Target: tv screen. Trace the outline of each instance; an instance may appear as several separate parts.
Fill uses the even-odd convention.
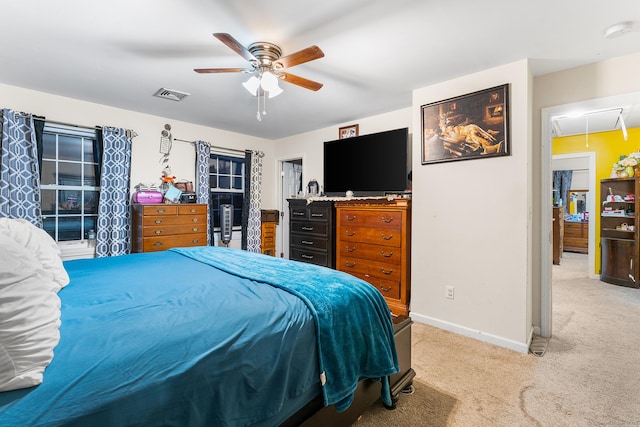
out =
[[[408,128],[403,128],[383,132],[324,142],[324,193],[329,196],[344,196],[347,191],[352,191],[355,196],[364,196],[383,195],[387,193],[400,193],[406,191],[408,184],[408,160]]]

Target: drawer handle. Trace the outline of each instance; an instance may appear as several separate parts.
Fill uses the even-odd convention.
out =
[[[194,239],[193,238],[192,243],[196,244],[199,243],[199,239]]]
[[[192,218],[192,222],[195,223],[196,223],[200,220],[197,218]]]
[[[315,257],[312,255],[301,254],[301,257],[307,259],[311,260],[312,259]]]
[[[356,249],[355,245],[354,247],[352,247],[346,246],[346,251],[349,252],[354,252]]]
[[[382,249],[381,254],[384,257],[388,257],[386,258],[393,256],[393,252],[385,253],[384,249],[383,251]]]
[[[324,217],[324,214],[320,213],[311,213],[311,217]]]
[[[304,212],[300,212],[294,211],[293,214],[295,216],[305,216],[305,213]]]
[[[345,231],[345,232],[347,236],[353,236],[357,233],[355,231],[351,232],[348,230]]]
[[[307,245],[313,245],[314,243],[315,242],[311,241],[302,240],[301,243]]]
[[[313,231],[314,227],[303,227],[305,226],[301,227],[303,229],[301,230],[308,231]]]
[[[383,269],[385,268],[380,268],[381,272],[384,274],[388,275],[392,273],[393,273],[393,269],[387,270]]]
[[[392,291],[390,290],[393,288],[389,287],[380,286],[381,291],[386,292]]]
[[[358,217],[354,215],[355,216],[351,216],[347,215],[346,216],[347,221],[352,221],[356,219]]]
[[[353,262],[346,261],[345,264],[348,267],[352,267],[356,266],[356,263],[351,263]]]
[[[158,247],[163,245],[163,243],[161,242],[156,242],[155,241],[154,246]]]
[[[198,227],[194,227],[193,229],[192,227],[192,232],[198,232],[199,230],[199,228]]]
[[[154,234],[158,235],[162,234],[163,230],[156,230],[155,229]]]
[[[191,210],[190,208],[190,213],[196,213],[197,211],[197,209],[192,208]]]
[[[393,238],[393,235],[392,234],[388,236],[386,236],[383,234],[381,234],[380,237],[384,240],[389,240]]]
[[[157,213],[160,214],[166,213],[165,212],[166,210],[164,209],[157,209]]]
[[[163,222],[163,220],[159,219],[158,219],[153,222],[156,224],[162,224]]]
[[[394,217],[390,217],[388,218],[384,216],[382,216],[381,219],[383,222],[388,223],[392,222],[394,219]]]

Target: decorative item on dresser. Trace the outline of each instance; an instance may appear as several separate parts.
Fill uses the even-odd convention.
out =
[[[601,180],[600,193],[601,202],[600,227],[601,249],[601,270],[600,277],[602,281],[618,285],[635,288],[639,288],[638,267],[640,260],[638,238],[638,229],[639,223],[637,219],[638,212],[639,178],[633,178],[607,179]]]
[[[308,204],[306,199],[288,199],[290,218],[289,259],[335,268],[335,255],[334,246],[335,234],[333,201],[314,201]]]
[[[175,247],[202,246],[207,245],[207,204],[132,204],[132,252],[145,252],[160,251]]]
[[[276,227],[279,223],[279,210],[261,210],[261,253],[266,255],[275,256],[276,252]]]
[[[339,201],[335,201],[336,215],[336,269],[347,272],[365,280],[377,288],[384,296],[392,312],[397,315],[409,315],[411,287],[410,272],[411,200],[406,198],[397,198],[392,200],[384,199],[364,199]]]

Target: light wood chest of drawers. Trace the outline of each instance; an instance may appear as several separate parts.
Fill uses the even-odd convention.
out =
[[[360,201],[335,201],[336,215],[336,269],[347,272],[368,282],[377,288],[384,296],[392,312],[398,315],[409,315],[411,286],[410,275],[411,218],[410,199],[396,199],[390,202],[383,198]]]
[[[175,247],[203,246],[207,244],[207,204],[132,204],[132,252],[145,252],[160,251]]]

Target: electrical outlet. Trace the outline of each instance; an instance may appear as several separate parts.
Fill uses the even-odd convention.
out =
[[[452,286],[446,286],[446,298],[450,299],[454,299],[454,287]]]

